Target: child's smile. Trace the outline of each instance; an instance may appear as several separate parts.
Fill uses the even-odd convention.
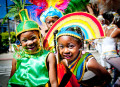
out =
[[[23,33],[22,33],[20,37],[20,40],[22,44],[22,46],[25,50],[29,52],[33,52],[37,51],[39,46],[40,46],[40,41],[38,33],[39,34],[37,31],[28,31]]]
[[[34,45],[32,46],[30,46],[25,49],[32,50],[36,47]]]

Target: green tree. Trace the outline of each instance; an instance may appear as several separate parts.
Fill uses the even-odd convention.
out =
[[[2,46],[8,46],[9,44],[9,38],[8,40],[9,36],[9,33],[7,32],[3,32],[2,34],[1,32],[2,39],[1,37]]]
[[[8,32],[4,32],[0,34],[1,38],[1,46],[8,46],[9,44],[9,39],[8,39],[9,37],[9,33]],[[11,35],[10,39],[11,37],[11,43],[15,43],[16,39],[15,32],[10,32],[10,37]]]
[[[11,43],[15,43],[16,39],[16,37],[15,32],[10,32],[11,39]]]
[[[14,4],[7,7],[8,8],[8,12],[3,19],[2,25],[3,24],[4,24],[7,19],[8,21],[8,18],[14,17],[14,20],[17,21],[18,20],[19,22],[20,18],[19,16],[19,12],[22,8],[23,10],[25,6],[30,6],[34,4],[28,4],[24,3],[27,1],[25,0],[10,0],[14,2]]]
[[[19,22],[20,18],[19,16],[19,12],[22,8],[23,10],[25,6],[29,6],[33,4],[28,4],[24,3],[27,1],[25,0],[10,0],[14,2],[14,4],[7,7],[7,0],[6,1],[6,7],[7,13],[3,19],[3,22],[0,24],[4,24],[7,19],[8,25],[9,38],[8,36],[9,40],[8,38],[9,42],[9,45],[11,45],[11,40],[10,36],[11,38],[10,34],[9,23],[9,18],[13,17],[15,22],[15,30],[16,28],[16,21],[18,20]],[[7,41],[7,40],[6,39],[6,41]]]

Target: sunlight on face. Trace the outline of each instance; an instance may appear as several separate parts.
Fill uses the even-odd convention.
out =
[[[22,33],[20,36],[20,41],[22,45],[22,46],[25,50],[25,51],[29,52],[33,52],[37,51],[40,45],[40,43],[39,32],[37,31],[29,31]]]
[[[80,43],[79,45],[78,42],[74,39],[72,38],[74,37],[68,36],[62,36],[58,38],[58,46],[60,53],[61,57],[68,60],[68,63],[72,62],[75,58],[76,60],[77,55],[78,57],[80,47]]]

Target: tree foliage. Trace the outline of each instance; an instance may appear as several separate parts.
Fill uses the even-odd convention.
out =
[[[7,19],[13,17],[15,18],[13,19],[20,20],[19,13],[19,12],[22,8],[23,10],[25,6],[30,6],[34,4],[28,4],[24,3],[27,1],[25,0],[10,0],[14,2],[14,4],[7,7],[8,8],[8,12],[3,19],[2,25],[3,24],[4,24]]]
[[[8,46],[9,44],[9,33],[8,32],[4,32],[0,34],[1,36],[1,40],[2,46]],[[15,43],[16,39],[15,32],[10,32],[10,37],[11,35],[10,39],[11,37],[11,43]]]

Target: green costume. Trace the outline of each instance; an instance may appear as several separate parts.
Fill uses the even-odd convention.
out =
[[[11,77],[8,83],[8,87],[14,86],[19,87],[17,86],[28,87],[37,87],[42,86],[44,87],[47,82],[48,84],[49,80],[48,71],[46,65],[46,58],[48,53],[49,55],[49,51],[44,51],[46,50],[42,51],[41,51],[33,55],[29,54],[25,54],[24,52],[21,52],[20,55],[16,55],[13,57],[16,57],[17,63],[16,69],[17,67],[17,69],[13,76]]]
[[[17,26],[16,32],[16,36],[18,36],[22,33],[26,31],[36,30],[40,32],[39,25],[34,21],[30,20],[28,14],[27,9],[22,9],[19,13],[21,19],[21,23]]]
[[[16,70],[14,74],[10,79],[8,82],[8,87],[32,87],[30,86],[35,87],[45,87],[46,85],[49,81],[49,77],[48,70],[46,66],[46,59],[48,55],[51,52],[43,50],[42,47],[39,47],[38,50],[33,53],[29,52],[23,48],[22,50],[15,50],[14,58],[17,60],[16,66]],[[39,25],[37,23],[29,19],[27,9],[22,9],[19,13],[20,17],[22,22],[17,26],[16,33],[16,37],[19,39],[20,34],[27,31],[37,30],[40,34]]]

